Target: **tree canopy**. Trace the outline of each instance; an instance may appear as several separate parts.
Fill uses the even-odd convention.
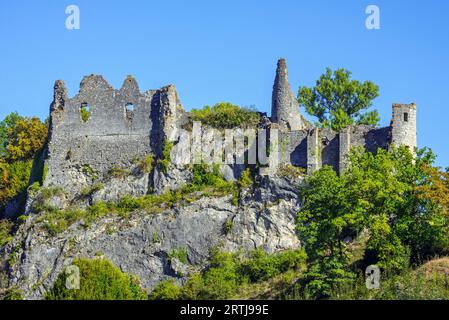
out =
[[[377,111],[362,112],[372,106],[372,101],[378,96],[379,87],[370,81],[361,82],[357,80],[351,80],[351,72],[344,69],[338,69],[334,72],[328,67],[325,72],[317,81],[315,87],[301,87],[298,93],[298,101],[305,109],[307,113],[318,118],[319,124],[323,127],[330,127],[337,131],[345,127],[354,123],[371,125],[376,126],[379,121],[379,115]]]
[[[0,211],[4,208],[9,201],[18,196],[22,197],[19,201],[24,202],[24,194],[28,185],[32,166],[33,160],[37,152],[42,149],[47,135],[48,129],[47,124],[42,122],[36,117],[28,118],[19,116],[15,111],[7,116],[0,123]]]
[[[305,246],[309,259],[309,269],[306,274],[305,281],[307,290],[315,297],[328,296],[336,286],[351,282],[355,279],[357,271],[354,267],[355,257],[352,248],[355,242],[363,242],[363,254],[360,263],[365,266],[376,263],[386,274],[396,274],[435,255],[445,253],[449,244],[449,222],[448,218],[449,184],[448,174],[432,166],[435,157],[430,150],[419,150],[415,159],[406,146],[388,151],[379,149],[376,156],[359,148],[353,149],[350,154],[350,166],[339,177],[331,167],[325,167],[306,178],[306,185],[302,187],[300,192],[304,202],[302,210],[298,213],[297,222],[298,233]]]

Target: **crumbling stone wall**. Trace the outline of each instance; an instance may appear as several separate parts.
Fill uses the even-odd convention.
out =
[[[150,153],[160,153],[160,147],[167,136],[165,128],[174,126],[172,121],[180,107],[174,87],[170,86],[157,90],[151,90],[141,93],[137,83],[132,77],[128,77],[119,90],[112,88],[101,76],[91,75],[82,80],[78,94],[72,98],[68,97],[67,91],[62,81],[56,81],[54,89],[54,100],[51,106],[50,115],[51,120],[47,150],[47,157],[45,161],[46,175],[44,182],[44,187],[55,186],[61,187],[70,195],[77,195],[81,189],[92,185],[98,181],[105,181],[112,170],[118,169],[128,170]],[[141,176],[134,179],[132,189],[138,190],[138,194],[145,194],[148,188],[148,177]],[[88,119],[82,119],[82,108],[88,109]]]
[[[310,174],[324,165],[330,165],[337,171],[341,172],[347,164],[346,158],[351,147],[362,146],[368,151],[374,153],[380,148],[387,149],[392,145],[405,145],[414,150],[417,144],[416,140],[416,104],[393,104],[393,118],[390,126],[382,128],[375,128],[367,125],[351,126],[338,132],[328,129],[313,128],[299,113],[299,107],[291,91],[288,81],[287,65],[284,59],[279,59],[277,67],[276,76],[273,87],[272,100],[272,112],[271,123],[281,130],[279,142],[280,146],[279,153],[271,156],[278,157],[279,161],[270,160],[270,163],[289,164],[305,168]],[[287,141],[291,142],[288,147],[282,147]],[[269,170],[265,169],[264,172],[275,173],[273,169]]]
[[[142,195],[151,190],[158,193],[177,188],[188,182],[191,177],[185,167],[204,152],[204,144],[194,147],[195,131],[192,138],[181,135],[190,116],[183,110],[174,86],[170,85],[157,90],[151,90],[141,93],[136,81],[130,75],[119,90],[114,89],[100,76],[91,75],[82,80],[78,94],[69,99],[63,80],[55,82],[54,97],[50,112],[50,128],[45,163],[44,187],[54,186],[62,187],[72,200],[83,190],[100,182],[105,182],[105,189],[95,195],[96,199],[106,200],[117,199],[124,195]],[[390,145],[406,145],[413,149],[416,145],[416,105],[393,104],[393,117],[390,127],[376,128],[368,126],[352,126],[337,132],[330,129],[313,128],[300,114],[299,107],[288,82],[286,61],[280,58],[277,67],[272,96],[272,117],[261,122],[260,129],[268,131],[269,154],[268,167],[260,162],[260,175],[275,174],[279,165],[286,164],[304,168],[310,173],[327,164],[340,172],[345,169],[347,155],[352,146],[362,146],[367,150],[374,153],[380,148],[388,149]],[[112,169],[133,170],[138,162],[151,153],[158,159],[162,159],[165,140],[172,143],[171,157],[172,161],[168,171],[157,167],[150,173],[131,174],[126,177],[114,179],[109,176]],[[228,181],[237,178],[245,168],[245,164],[223,165],[223,172]],[[250,147],[245,150],[235,150],[234,158],[244,159]],[[206,129],[199,138],[201,142],[214,140]],[[89,107],[89,116],[83,120],[82,111],[84,107]]]

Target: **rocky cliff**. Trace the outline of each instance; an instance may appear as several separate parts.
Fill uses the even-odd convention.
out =
[[[181,201],[169,208],[157,213],[150,213],[143,210],[136,210],[126,217],[122,217],[112,214],[96,220],[87,227],[81,219],[60,234],[52,235],[44,231],[43,227],[48,221],[43,220],[41,215],[32,213],[20,227],[14,238],[1,254],[4,273],[7,274],[9,287],[15,287],[21,290],[25,299],[42,299],[46,291],[51,288],[58,275],[76,258],[81,257],[91,258],[103,256],[125,271],[139,277],[144,287],[150,290],[157,284],[163,280],[172,278],[182,283],[188,275],[203,268],[212,248],[218,246],[224,250],[233,252],[241,250],[247,252],[255,248],[261,248],[268,252],[273,252],[300,247],[300,243],[295,233],[295,217],[300,205],[297,193],[301,178],[294,179],[278,176],[258,178],[252,186],[241,190],[238,203],[232,200],[232,195],[218,196],[210,196],[204,195],[191,202]],[[187,254],[187,261],[182,262],[171,254],[177,250],[184,250]]]

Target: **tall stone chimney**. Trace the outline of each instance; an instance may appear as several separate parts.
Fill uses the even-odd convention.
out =
[[[279,124],[281,128],[286,128],[290,130],[302,130],[305,126],[302,118],[299,112],[299,105],[294,95],[291,90],[288,80],[288,76],[287,67],[285,59],[282,58],[278,60],[275,82],[273,86],[272,101],[272,109],[271,118],[272,122]]]

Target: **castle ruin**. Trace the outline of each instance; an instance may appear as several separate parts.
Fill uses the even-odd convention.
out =
[[[128,177],[115,177],[114,182],[95,194],[97,198],[103,200],[115,199],[123,195],[144,195],[151,191],[158,192],[165,188],[173,189],[189,179],[183,168],[174,166],[170,172],[163,172],[156,167],[150,173],[138,171],[138,162],[151,153],[157,159],[162,159],[164,142],[173,142],[172,155],[189,153],[189,143],[180,142],[180,132],[189,121],[189,113],[183,110],[174,86],[170,85],[157,90],[141,92],[136,81],[130,75],[119,90],[112,88],[101,76],[91,75],[82,80],[78,94],[69,98],[63,81],[56,81],[54,88],[54,97],[50,110],[50,128],[44,160],[46,171],[43,183],[44,187],[54,186],[63,188],[71,199],[76,198],[84,188],[106,181],[106,177],[115,169],[120,168],[134,172]],[[269,154],[269,164],[275,159],[281,164],[287,164],[306,169],[310,173],[325,165],[330,165],[337,171],[344,170],[346,156],[352,146],[362,146],[370,152],[376,152],[378,148],[388,149],[392,145],[406,145],[413,150],[416,146],[416,104],[394,104],[391,125],[382,129],[364,125],[347,127],[340,132],[312,127],[301,114],[297,100],[291,90],[288,78],[286,61],[281,58],[278,62],[272,97],[272,112],[270,121],[262,126],[267,130],[269,144],[278,144],[277,151]],[[260,175],[275,174],[275,169],[269,166],[260,168]],[[237,170],[231,166],[227,169],[238,175]],[[273,128],[279,129],[277,135],[273,135]]]

